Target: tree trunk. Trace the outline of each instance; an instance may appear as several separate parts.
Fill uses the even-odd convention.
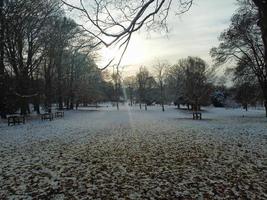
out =
[[[20,114],[22,115],[26,115],[27,113],[28,108],[27,107],[27,103],[26,98],[20,97],[20,106],[21,110]]]
[[[267,118],[267,98],[264,102],[265,111],[265,115]]]
[[[77,110],[79,106],[79,101],[76,101],[76,107],[75,105],[76,109]]]
[[[74,55],[72,55],[72,62],[71,67],[70,71],[71,69],[70,76],[70,109],[72,109],[73,111],[74,107],[74,101],[75,95],[73,90],[74,74]]]
[[[67,109],[68,111],[70,108],[70,99],[69,98],[65,98],[64,105]]]
[[[267,5],[266,0],[253,0],[253,1],[257,7],[259,12],[259,20],[258,24],[261,29],[262,36],[264,47],[264,55],[265,67],[267,71]]]
[[[45,109],[47,109],[51,107],[52,101],[52,86],[50,74],[47,74],[45,77]]]
[[[31,113],[30,106],[27,100],[27,114],[30,114]]]
[[[253,1],[257,7],[259,12],[259,17],[258,26],[260,27],[261,31],[262,38],[263,42],[264,50],[264,62],[265,76],[267,72],[267,5],[266,0],[253,0]],[[265,100],[264,105],[266,113],[266,118],[267,116],[267,91],[266,82],[263,88],[263,92]]]
[[[133,104],[133,96],[131,88],[130,90],[130,105],[132,108]]]
[[[165,111],[164,107],[164,103],[163,92],[163,84],[161,81],[160,85],[160,89],[161,101],[162,111],[164,112]]]
[[[63,101],[62,92],[61,85],[62,84],[58,85],[58,106],[61,111],[63,108]]]
[[[4,55],[4,29],[5,21],[4,23],[3,4],[3,0],[0,0],[0,92],[0,112],[1,118],[6,118],[6,105],[5,101],[6,95],[6,90],[5,83],[6,85],[5,74]]]
[[[74,100],[75,96],[74,98],[74,93],[72,90],[70,96],[69,102],[70,100],[69,104],[70,102],[70,109],[73,110],[74,108]]]
[[[244,104],[244,108],[247,112],[248,110],[248,104]]]
[[[70,109],[73,110],[74,108],[74,100],[71,96],[70,105]]]
[[[38,97],[35,97],[34,102],[34,111],[38,114],[40,114],[40,105],[39,94]]]
[[[28,98],[25,96],[28,95],[28,85],[29,79],[27,73],[25,71],[21,73],[17,80],[17,90],[19,94],[20,104],[21,111],[21,115],[26,115],[29,110],[28,103]]]
[[[57,86],[58,102],[58,106],[61,111],[63,108],[63,102],[62,87],[62,62],[61,64],[62,58],[63,50],[60,50],[59,56],[57,61],[57,79],[58,77]]]
[[[267,80],[263,83],[261,83],[261,88],[263,92],[264,104],[265,111],[265,115],[267,118]]]

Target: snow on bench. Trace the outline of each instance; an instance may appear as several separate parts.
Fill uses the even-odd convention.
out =
[[[8,116],[7,117],[8,121],[8,125],[9,127],[11,123],[12,124],[14,125],[22,123],[25,124],[25,116],[23,115],[10,115]]]
[[[51,122],[53,119],[53,113],[45,113],[41,114],[41,119],[44,120],[49,119]]]
[[[58,111],[56,112],[55,113],[55,118],[61,117],[62,119],[64,116],[64,111]]]
[[[202,117],[202,113],[198,112],[193,112],[193,120],[195,120],[196,118],[196,120],[200,119],[201,121]]]

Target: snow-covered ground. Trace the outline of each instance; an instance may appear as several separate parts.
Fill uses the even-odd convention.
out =
[[[64,118],[51,121],[42,121],[38,119],[28,120],[25,125],[12,126],[8,127],[4,122],[0,122],[0,199],[267,199],[267,121],[262,110],[251,110],[247,112],[240,109],[206,108],[203,114],[203,120],[192,120],[192,115],[188,111],[178,110],[168,106],[165,113],[161,111],[159,106],[149,107],[148,111],[140,110],[136,107],[130,108],[126,106],[117,111],[113,106],[96,108],[84,108],[77,111],[67,111]]]

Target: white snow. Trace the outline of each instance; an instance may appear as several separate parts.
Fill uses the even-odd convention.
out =
[[[206,108],[203,112],[203,120],[192,120],[192,114],[185,110],[178,110],[170,106],[163,113],[159,106],[148,107],[148,111],[140,110],[138,106],[131,108],[122,105],[118,112],[114,106],[96,108],[83,108],[77,111],[67,111],[64,118],[51,121],[42,121],[38,118],[27,120],[26,124],[8,127],[6,122],[0,122],[0,199],[143,199],[147,198],[156,199],[267,199],[267,193],[267,121],[264,115],[264,110],[251,109],[247,112],[240,109]]]

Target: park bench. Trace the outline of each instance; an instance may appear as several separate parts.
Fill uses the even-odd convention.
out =
[[[47,120],[48,118],[51,122],[53,119],[53,113],[43,113],[42,115],[41,113],[41,119],[43,120]]]
[[[60,118],[64,117],[64,111],[56,111],[55,114],[55,118],[57,118],[62,117]]]
[[[198,112],[193,112],[193,119],[195,120],[196,118],[196,120],[200,119],[201,121],[202,117],[202,113]]]
[[[11,123],[12,124],[14,125],[22,123],[25,124],[25,116],[23,115],[11,115],[7,117],[8,121],[8,125],[9,127]]]

